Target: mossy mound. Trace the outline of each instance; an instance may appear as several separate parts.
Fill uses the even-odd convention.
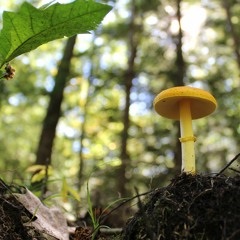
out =
[[[145,203],[139,203],[139,210],[132,219],[128,221],[122,235],[122,240],[126,240],[143,239],[148,240],[195,239],[201,239],[218,240],[223,239],[240,240],[240,176],[230,177],[222,176],[216,176],[190,175],[182,174],[171,181],[170,185],[160,189],[156,189],[147,199]]]

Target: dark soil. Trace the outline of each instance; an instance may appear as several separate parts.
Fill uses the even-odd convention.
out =
[[[129,219],[120,239],[125,240],[143,239],[148,240],[194,239],[224,240],[222,239],[235,240],[240,240],[240,176],[228,177],[223,175],[217,176],[190,175],[182,174],[171,181],[170,185],[163,188],[157,189],[148,196],[144,203],[139,200],[139,210],[132,219]]]
[[[7,186],[0,178],[0,240],[31,240],[32,238],[28,233],[28,229],[26,229],[23,225],[23,217],[28,220],[32,217],[30,213],[25,209],[23,205],[19,203],[16,199],[11,193],[12,191],[9,186]],[[13,189],[16,191],[17,187],[16,189]]]

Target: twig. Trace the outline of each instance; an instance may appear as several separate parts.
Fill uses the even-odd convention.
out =
[[[215,175],[217,176],[221,175],[233,162],[237,160],[240,155],[240,153],[238,153],[224,168],[218,173]]]
[[[110,214],[115,211],[122,206],[127,203],[131,201],[136,198],[138,198],[142,196],[144,196],[154,191],[155,190],[150,190],[150,191],[140,194],[137,195],[132,197],[125,200],[119,204],[114,208],[111,210],[105,215],[104,215],[100,221],[100,224],[103,224]]]
[[[110,229],[106,228],[101,228],[101,233],[103,233],[107,235],[117,234],[122,232],[122,228],[108,228]]]
[[[231,170],[239,174],[240,174],[240,171],[234,168],[228,168]]]

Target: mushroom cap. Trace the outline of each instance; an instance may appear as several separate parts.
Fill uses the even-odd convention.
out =
[[[175,87],[165,90],[158,94],[154,100],[153,104],[155,109],[158,114],[164,117],[172,119],[179,120],[180,118],[179,104],[182,100],[187,99],[190,101],[190,107],[192,119],[196,119],[201,118],[210,114],[216,109],[217,105],[216,99],[208,92],[200,89],[187,86],[181,86],[179,87]]]

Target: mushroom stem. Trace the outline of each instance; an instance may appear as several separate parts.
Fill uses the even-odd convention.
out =
[[[189,173],[195,174],[196,171],[195,166],[195,157],[194,146],[194,142],[197,138],[193,136],[192,121],[191,110],[190,106],[190,102],[188,99],[184,99],[179,103],[180,105],[180,120],[181,138],[179,139],[181,143],[182,149],[182,171]]]

